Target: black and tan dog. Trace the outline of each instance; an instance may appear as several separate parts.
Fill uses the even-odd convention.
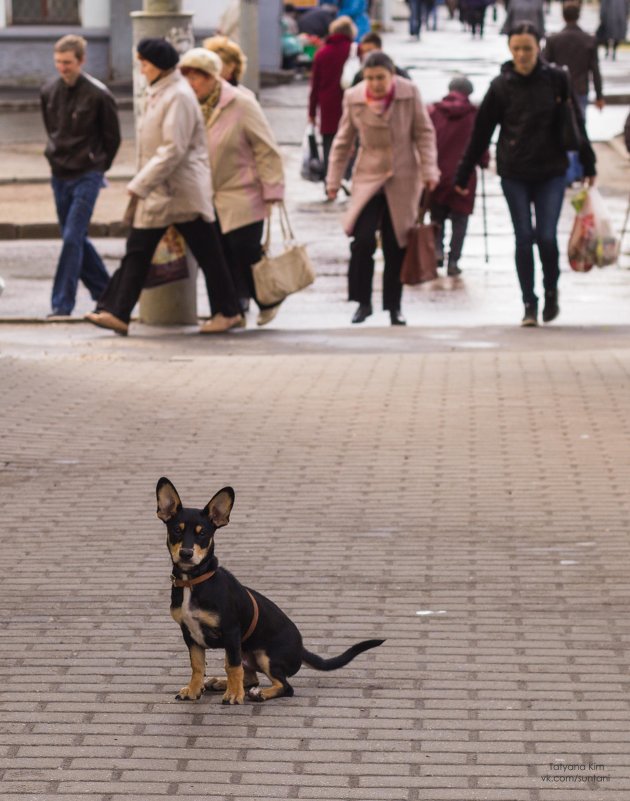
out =
[[[184,508],[173,484],[164,476],[157,483],[157,515],[167,526],[167,543],[173,564],[171,603],[171,615],[180,626],[190,655],[192,674],[189,684],[181,689],[176,697],[180,700],[197,700],[205,690],[224,691],[223,704],[242,704],[247,689],[249,698],[255,701],[265,701],[275,697],[294,695],[288,679],[305,664],[317,670],[330,671],[346,665],[359,654],[385,642],[378,639],[362,641],[335,658],[324,659],[304,649],[300,631],[281,609],[257,591],[246,588],[228,571],[220,567],[214,553],[214,532],[228,523],[235,496],[231,486],[221,489],[203,509]],[[224,648],[227,678],[205,678],[205,652],[207,648]],[[259,689],[257,670],[266,675],[271,682],[271,687]]]

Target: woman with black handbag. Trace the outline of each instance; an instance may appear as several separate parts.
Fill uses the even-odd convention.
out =
[[[557,227],[565,192],[565,174],[568,166],[567,149],[578,150],[586,181],[592,186],[595,178],[595,156],[589,142],[581,113],[574,103],[567,72],[545,62],[540,56],[540,34],[532,23],[522,22],[509,31],[508,42],[513,59],[502,66],[500,75],[493,80],[480,106],[471,138],[455,177],[455,190],[465,196],[468,179],[490,141],[497,124],[500,130],[496,153],[497,169],[514,228],[516,244],[515,260],[524,306],[523,326],[532,327],[538,325],[538,300],[534,288],[534,261],[533,246],[536,242],[542,266],[545,300],[542,316],[543,323],[550,322],[558,316],[559,251],[557,241]],[[575,143],[574,119],[580,135],[579,148]],[[532,206],[535,213],[535,224],[532,215]]]

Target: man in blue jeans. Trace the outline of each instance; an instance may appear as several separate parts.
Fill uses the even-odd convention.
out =
[[[70,315],[75,305],[78,280],[82,281],[96,301],[107,286],[109,277],[102,260],[87,237],[89,225],[98,194],[104,182],[104,174],[110,167],[120,145],[120,130],[115,99],[104,85],[84,72],[86,41],[81,36],[67,35],[57,41],[54,48],[54,62],[60,77],[52,80],[43,87],[40,95],[43,118],[48,137],[45,153],[52,169],[52,185],[63,242],[52,289],[52,319]]]

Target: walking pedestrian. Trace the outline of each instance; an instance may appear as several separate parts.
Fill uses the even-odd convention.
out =
[[[601,0],[600,9],[600,23],[596,33],[597,42],[605,47],[605,54],[606,58],[611,54],[612,60],[616,60],[616,51],[619,43],[625,41],[627,33],[628,5],[628,0]]]
[[[346,166],[358,136],[359,150],[354,169],[349,207],[344,219],[345,232],[353,238],[349,268],[349,300],[360,303],[351,321],[360,324],[372,314],[371,302],[377,229],[380,229],[385,262],[383,278],[383,309],[389,312],[391,325],[406,325],[401,309],[402,287],[400,273],[410,231],[417,218],[419,201],[423,187],[431,191],[438,184],[439,176],[434,128],[416,86],[410,81],[395,75],[394,63],[384,52],[373,52],[364,62],[364,81],[345,92],[342,119],[332,147],[326,183],[328,197],[332,201],[337,195]]]
[[[53,281],[50,319],[71,315],[75,305],[78,282],[83,281],[94,300],[98,300],[110,279],[101,258],[88,238],[88,228],[99,192],[104,183],[104,174],[111,166],[121,141],[119,123],[115,99],[103,84],[83,71],[86,55],[86,40],[76,35],[67,35],[58,40],[54,47],[54,61],[59,77],[46,83],[41,90],[41,107],[48,140],[45,153],[51,167],[53,191],[58,219],[62,235],[62,247]]]
[[[551,322],[559,313],[558,295],[559,255],[557,240],[557,226],[564,196],[565,175],[568,164],[560,129],[562,122],[561,105],[570,95],[571,87],[566,71],[553,67],[540,58],[540,33],[531,23],[521,23],[508,33],[508,42],[513,58],[502,66],[500,75],[493,80],[480,106],[471,138],[455,178],[456,191],[463,195],[468,193],[467,184],[470,176],[491,139],[496,126],[500,126],[496,155],[498,172],[513,224],[516,243],[515,260],[524,306],[523,326],[536,326],[538,322],[538,300],[534,287],[534,263],[533,246],[536,242],[542,264],[545,300],[542,316],[543,322]],[[581,129],[582,143],[580,157],[589,185],[595,181],[595,156],[588,140],[582,117],[578,110],[576,115]],[[532,206],[535,212],[535,228],[532,218]]]
[[[485,16],[487,7],[492,0],[465,0],[462,10],[462,15],[465,21],[470,28],[473,40],[478,33],[480,39],[483,38],[485,22]]]
[[[528,22],[534,26],[542,39],[545,33],[545,25],[544,0],[509,0],[509,4],[506,7],[507,14],[503,25],[501,29],[501,34],[507,34],[516,27],[520,23]]]
[[[588,102],[589,80],[592,76],[596,97],[595,105],[601,111],[604,107],[602,80],[599,68],[596,38],[583,31],[578,24],[581,8],[579,2],[566,2],[563,6],[563,15],[566,25],[563,30],[547,38],[543,56],[548,62],[561,66],[565,66],[569,71],[572,83],[584,117],[586,117],[586,110]],[[581,166],[577,153],[571,152],[569,156],[569,168],[567,172],[566,183],[570,185],[583,177]]]
[[[469,100],[474,88],[469,79],[462,75],[452,79],[448,85],[449,93],[442,100],[427,107],[436,132],[440,181],[432,193],[430,202],[431,220],[435,224],[436,252],[439,265],[444,259],[444,230],[446,219],[450,220],[452,230],[447,265],[447,275],[454,277],[462,273],[459,264],[469,219],[474,209],[477,177],[476,170],[472,170],[467,186],[468,193],[464,196],[454,190],[454,180],[456,171],[473,130],[477,109]],[[487,150],[479,159],[479,166],[484,167],[488,165],[489,155]]]
[[[269,216],[272,204],[284,201],[284,176],[282,159],[272,131],[257,100],[243,93],[220,77],[222,64],[218,55],[204,48],[193,48],[180,59],[180,69],[190,84],[200,104],[206,127],[214,194],[214,204],[218,220],[222,245],[228,260],[243,312],[252,297],[260,308],[257,325],[265,325],[276,316],[279,305],[265,305],[257,300],[251,267],[263,256],[262,239],[265,219]]]
[[[205,276],[212,317],[201,328],[201,333],[215,334],[242,325],[239,303],[214,222],[211,178],[204,122],[198,102],[188,83],[176,68],[180,56],[168,41],[158,38],[144,38],[137,44],[137,54],[141,72],[148,83],[146,108],[141,118],[138,134],[139,171],[128,186],[132,227],[120,267],[112,277],[94,312],[86,315],[86,320],[126,336],[132,311],[143,288],[155,248],[169,226],[173,225],[183,236]]]
[[[578,23],[581,9],[579,2],[565,2],[562,9],[565,26],[561,31],[547,37],[543,55],[548,62],[568,68],[572,84],[584,114],[588,102],[589,84],[592,79],[596,97],[595,104],[600,111],[605,107],[602,80],[599,65],[596,39],[581,28]]]
[[[421,37],[421,33],[423,22],[427,31],[429,28],[429,18],[435,10],[435,0],[406,0],[410,10],[409,23],[409,29],[410,39],[418,41]],[[435,16],[433,30],[437,29],[437,19]]]
[[[315,125],[317,115],[319,110],[319,130],[322,137],[323,163],[323,174],[326,175],[331,145],[338,128],[342,113],[342,105],[344,92],[341,82],[344,66],[350,54],[351,47],[357,32],[353,21],[347,16],[340,16],[330,24],[329,33],[324,45],[316,52],[312,67],[308,117],[310,125]]]
[[[357,54],[362,65],[370,53],[383,50],[382,39],[378,33],[374,31],[370,31],[361,38],[357,50]],[[351,85],[354,86],[361,82],[364,78],[363,73],[363,68],[361,67],[355,74]],[[404,69],[395,64],[395,70],[396,74],[403,78],[410,79],[409,73]]]
[[[318,6],[304,10],[297,19],[298,27],[300,33],[324,39],[328,34],[330,25],[339,13],[338,7],[331,3],[323,3]]]
[[[226,36],[216,35],[203,40],[203,47],[215,53],[220,57],[222,64],[221,78],[225,80],[233,86],[240,88],[243,92],[249,94],[254,97],[254,93],[249,89],[242,85],[241,81],[247,66],[247,58],[237,42],[230,39]]]

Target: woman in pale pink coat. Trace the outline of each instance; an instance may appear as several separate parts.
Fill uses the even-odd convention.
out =
[[[422,189],[433,191],[439,180],[435,131],[415,85],[410,81],[395,75],[395,66],[389,57],[378,51],[368,55],[363,70],[364,80],[345,92],[343,116],[332,147],[326,182],[329,200],[336,197],[357,136],[360,144],[353,172],[350,203],[344,219],[344,230],[352,238],[349,271],[349,300],[360,303],[352,321],[359,324],[372,314],[371,298],[376,244],[376,230],[380,228],[385,262],[383,278],[383,309],[390,312],[391,325],[406,325],[400,309],[402,290],[400,272],[410,230],[416,221]]]
[[[268,307],[257,301],[251,266],[261,259],[264,221],[268,216],[272,204],[284,200],[284,177],[282,161],[274,136],[260,106],[254,96],[232,85],[220,77],[222,64],[218,54],[203,48],[193,48],[180,59],[180,70],[187,78],[200,103],[206,124],[215,207],[222,243],[243,307],[253,298],[259,306],[258,325],[265,325],[276,316],[280,304]]]

